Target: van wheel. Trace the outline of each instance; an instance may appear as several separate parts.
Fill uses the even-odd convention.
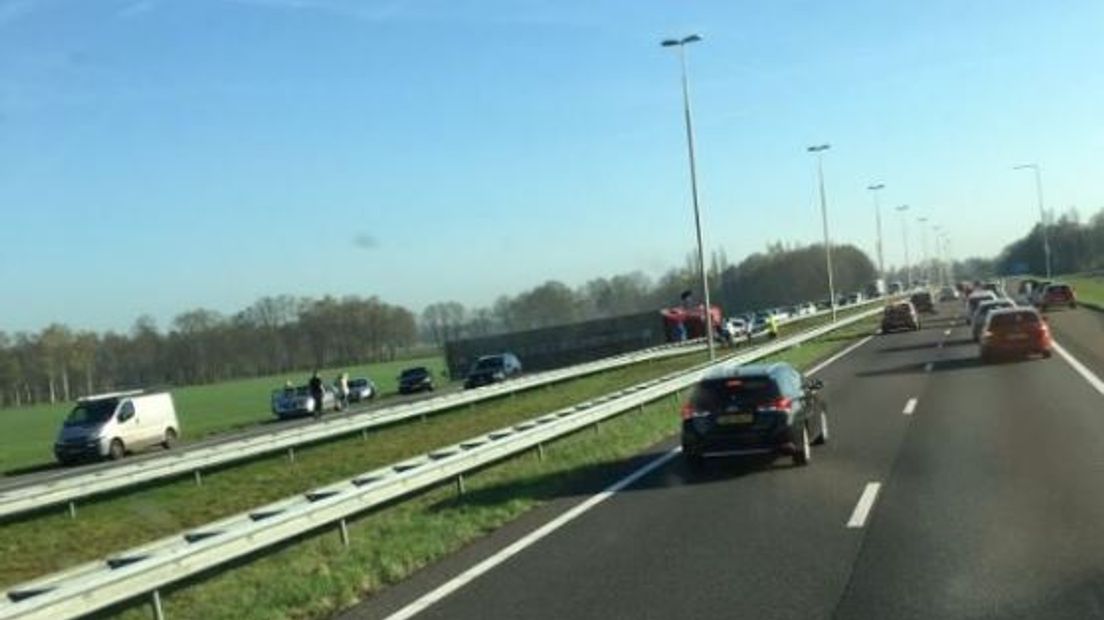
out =
[[[162,447],[167,450],[172,449],[175,445],[177,441],[177,432],[172,428],[168,428],[165,432],[164,438],[162,443]]]
[[[125,447],[123,443],[120,439],[117,438],[112,440],[109,446],[109,453],[108,455],[111,460],[119,460],[125,457]]]
[[[811,444],[809,436],[808,427],[802,424],[801,435],[792,458],[794,466],[807,466],[811,459]]]

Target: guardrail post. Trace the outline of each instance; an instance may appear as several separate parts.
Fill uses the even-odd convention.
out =
[[[637,408],[637,412],[640,414],[643,414],[645,410],[645,406],[642,402]]]
[[[362,440],[367,441],[368,437],[368,430],[366,429],[361,429],[361,436]]]
[[[597,422],[594,422],[593,426],[595,433],[595,434],[599,434],[601,430],[601,426],[599,421],[595,421]]]
[[[159,590],[152,590],[150,601],[153,613],[154,620],[164,620],[164,615]]]
[[[544,444],[539,442],[536,447],[537,449],[538,461],[544,461],[545,457]]]
[[[68,512],[70,519],[76,519],[76,506],[75,501],[68,501]]]
[[[348,548],[350,545],[350,541],[346,518],[345,520],[343,517],[339,522],[339,528],[341,541],[344,547]]]
[[[201,470],[196,469],[193,473],[194,479],[196,486],[202,486],[202,474]]]
[[[295,452],[294,447],[289,447],[287,451],[288,455],[289,462],[295,463]]]
[[[458,495],[464,495],[466,491],[466,487],[464,478],[463,474],[458,474],[456,477],[456,483],[457,491]]]

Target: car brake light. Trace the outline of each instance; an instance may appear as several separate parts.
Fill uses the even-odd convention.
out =
[[[783,397],[777,398],[762,404],[757,407],[757,411],[777,411],[790,412],[793,404],[791,399]]]
[[[704,411],[700,411],[689,402],[683,405],[680,411],[681,419],[685,421],[695,418],[708,416],[710,412]]]

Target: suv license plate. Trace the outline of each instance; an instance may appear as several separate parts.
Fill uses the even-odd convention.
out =
[[[732,414],[719,416],[716,422],[720,425],[728,425],[749,424],[753,422],[754,418],[754,414],[748,413],[741,414]]]

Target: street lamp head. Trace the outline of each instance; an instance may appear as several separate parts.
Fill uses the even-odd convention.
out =
[[[883,189],[885,185],[881,183],[871,185],[866,189],[875,191]]]
[[[902,212],[909,210],[910,206],[908,205],[901,205],[897,207],[896,208],[897,211]]]
[[[691,43],[697,42],[702,40],[701,36],[696,34],[692,34],[681,39],[666,39],[661,42],[661,46],[666,47],[673,47],[682,46]]]
[[[1014,170],[1029,169],[1037,169],[1039,165],[1034,163],[1025,164],[1019,165],[1013,167]]]
[[[820,145],[811,146],[807,147],[807,151],[815,153],[827,150],[830,148],[830,144],[824,144]]]
[[[918,222],[923,223],[927,222],[929,218],[925,217],[918,217],[917,220]]]

